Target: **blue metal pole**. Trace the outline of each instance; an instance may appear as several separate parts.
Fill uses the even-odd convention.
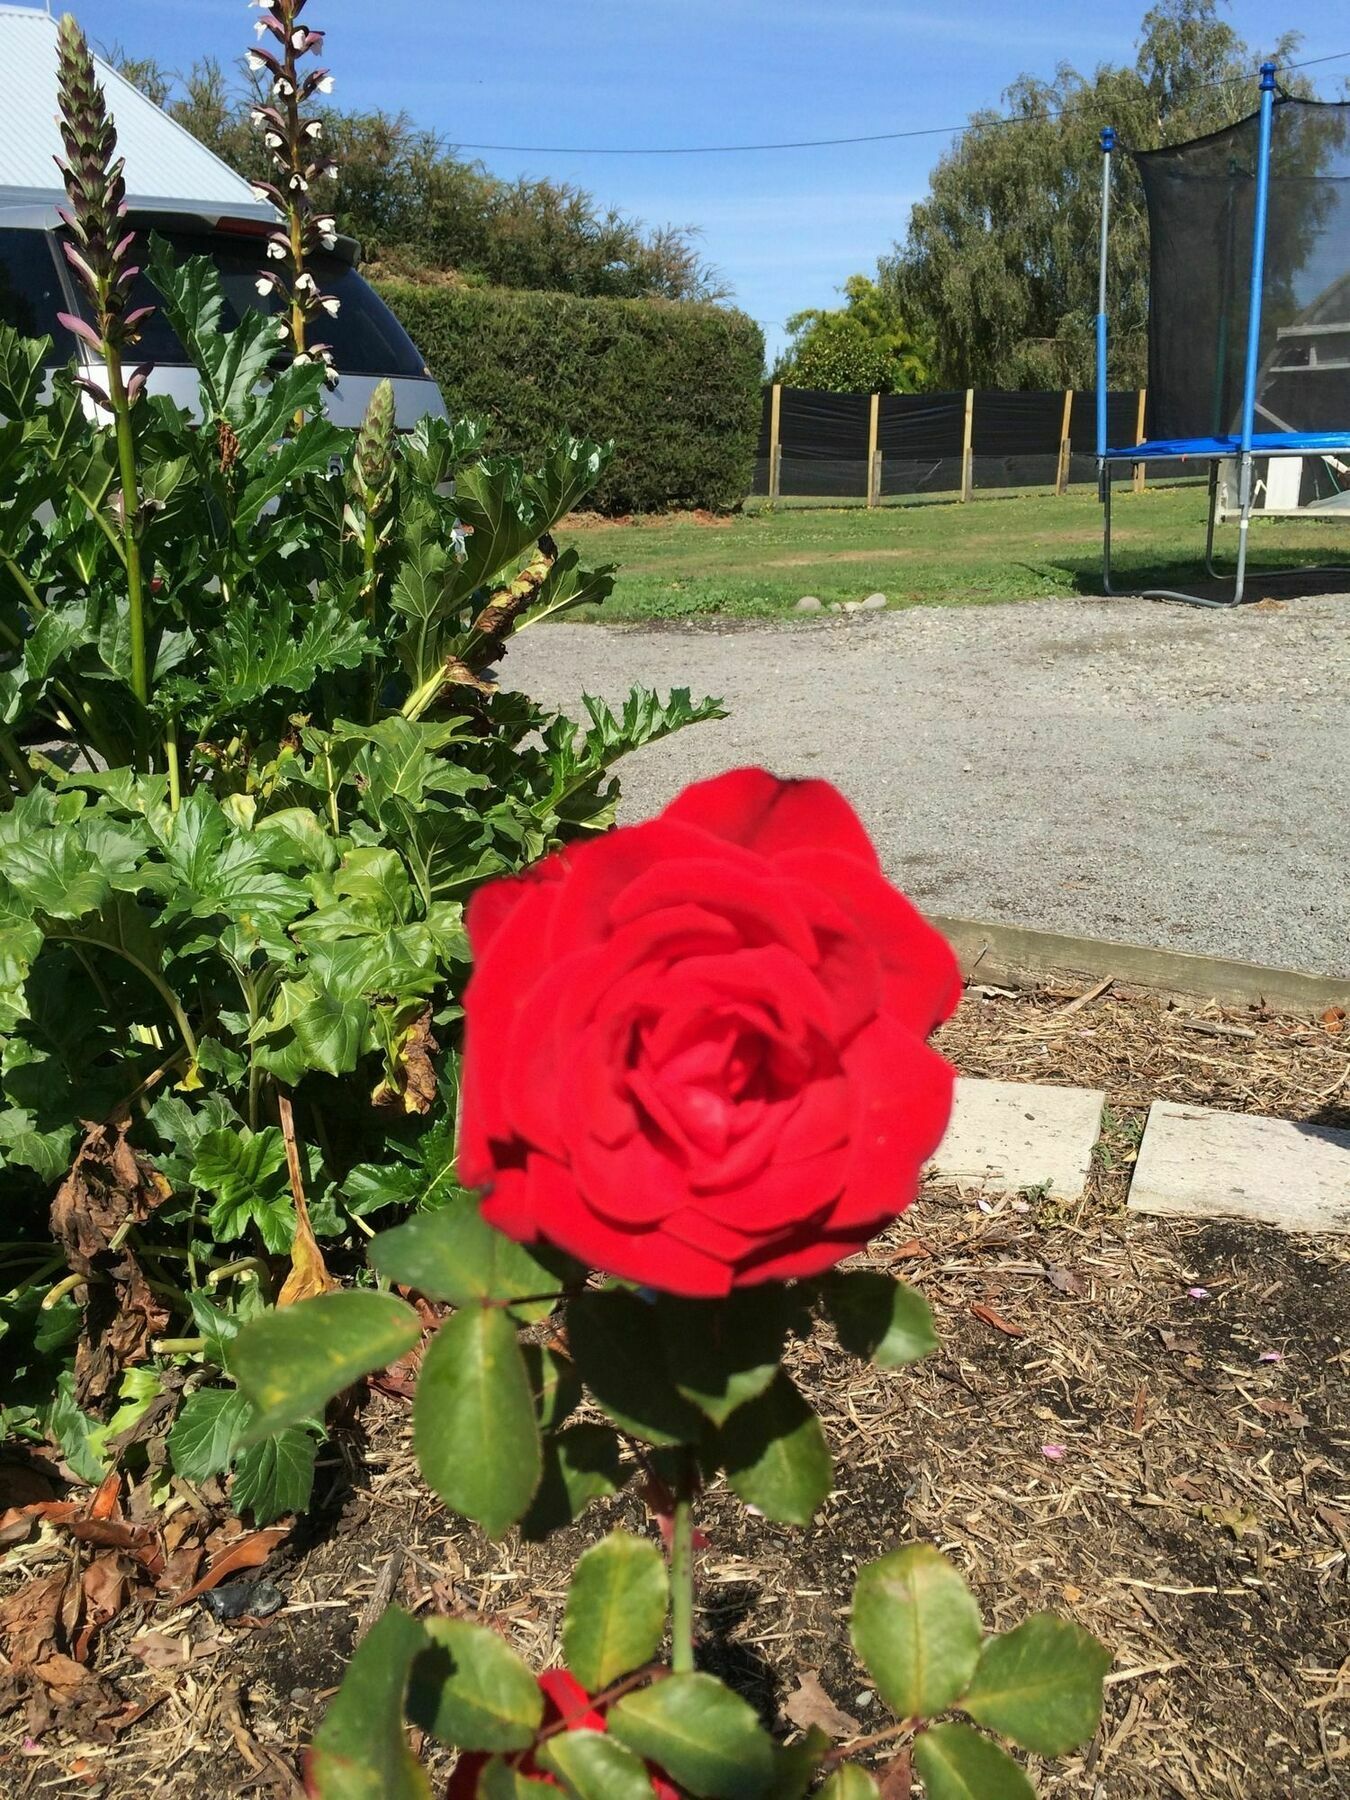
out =
[[[1261,66],[1259,131],[1250,280],[1249,312],[1241,423],[1239,487],[1239,538],[1233,602],[1240,602],[1244,592],[1253,486],[1252,446],[1260,360],[1260,342],[1268,213],[1270,161],[1276,84],[1275,63],[1265,61]]]
[[[1241,447],[1244,456],[1251,452],[1260,358],[1260,345],[1269,189],[1269,175],[1276,79],[1274,62],[1264,62],[1261,67],[1261,92],[1252,253],[1250,275],[1250,295],[1243,398]]]
[[[1116,142],[1114,129],[1108,126],[1101,131],[1100,142],[1103,158],[1098,300],[1098,308],[1095,322],[1096,340],[1096,433],[1099,467],[1103,464],[1108,445],[1107,440],[1107,263],[1109,233],[1111,158]]]

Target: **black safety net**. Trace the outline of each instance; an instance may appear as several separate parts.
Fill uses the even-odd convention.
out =
[[[870,397],[783,388],[780,395],[779,434],[780,493],[786,498],[857,499],[867,494]],[[877,434],[879,494],[886,499],[956,493],[962,486],[966,394],[959,391],[880,395]],[[1066,396],[1062,391],[977,391],[972,404],[972,486],[974,490],[1054,486],[1058,475]],[[1070,482],[1095,482],[1095,395],[1083,390],[1070,396]],[[1138,392],[1114,390],[1108,397],[1109,438],[1112,445],[1134,442],[1137,427]],[[752,492],[763,496],[769,489],[773,389],[765,386]]]
[[[1259,136],[1259,118],[1254,115],[1222,131],[1180,146],[1135,154],[1147,198],[1151,247],[1148,436],[1163,439],[1221,436],[1241,431]],[[1350,430],[1350,104],[1279,99],[1274,108],[1255,425],[1256,433]],[[1112,448],[1124,448],[1132,435],[1110,439]]]

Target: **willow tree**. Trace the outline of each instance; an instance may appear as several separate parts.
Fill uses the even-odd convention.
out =
[[[1257,107],[1257,67],[1263,55],[1289,58],[1298,40],[1288,34],[1272,46],[1249,46],[1219,14],[1217,0],[1161,0],[1143,18],[1136,61],[1129,67],[1100,67],[1088,77],[1062,64],[1051,81],[1024,74],[1003,94],[1004,114],[982,111],[933,171],[928,196],[912,210],[907,239],[880,263],[880,280],[907,317],[923,321],[932,342],[932,375],[935,386],[1053,387],[1089,385],[1092,379],[1100,186],[1099,128],[1112,123],[1126,146],[1143,149],[1178,143],[1231,122]],[[1123,387],[1145,380],[1149,243],[1142,191],[1129,157],[1120,157],[1113,208],[1109,271],[1112,320],[1110,380]]]

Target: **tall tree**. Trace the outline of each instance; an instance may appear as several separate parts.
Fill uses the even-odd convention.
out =
[[[785,323],[792,338],[776,364],[773,379],[804,388],[847,393],[914,392],[926,385],[931,347],[910,328],[893,290],[880,287],[866,276],[858,273],[845,282],[846,306],[835,309],[806,309],[791,316]]]
[[[340,230],[360,241],[365,256],[393,274],[413,278],[452,275],[473,284],[558,291],[589,297],[721,300],[730,292],[700,253],[694,228],[648,228],[576,187],[541,179],[502,180],[478,162],[465,161],[405,114],[366,113],[329,106],[322,115],[325,142],[339,165],[330,202]],[[249,179],[266,179],[270,164],[249,114],[259,95],[246,73],[235,76],[214,59],[201,59],[181,79],[154,62],[112,50],[110,58],[123,74],[215,153]]]
[[[1022,75],[1003,96],[1010,124],[988,110],[973,115],[968,129],[932,172],[928,197],[912,210],[907,240],[880,264],[880,281],[908,317],[923,321],[933,340],[933,379],[941,386],[1051,387],[1091,384],[1101,170],[1098,131],[1110,122],[1128,147],[1147,149],[1180,142],[1232,122],[1257,106],[1257,69],[1263,53],[1287,59],[1299,39],[1288,33],[1264,52],[1248,45],[1220,15],[1218,0],[1159,0],[1142,19],[1136,62],[1131,67],[1100,67],[1089,78],[1062,64],[1051,81]],[[1138,386],[1146,377],[1148,240],[1142,190],[1129,157],[1118,158],[1109,255],[1112,321],[1110,379],[1120,386]]]

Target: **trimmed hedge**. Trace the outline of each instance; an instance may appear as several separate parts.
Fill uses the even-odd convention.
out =
[[[696,508],[723,511],[737,507],[749,492],[760,425],[764,346],[760,327],[740,312],[713,305],[636,300],[586,299],[552,293],[434,287],[397,280],[376,283],[423,353],[453,414],[479,417],[490,425],[489,450],[534,454],[541,438],[561,430],[615,443],[616,454],[592,499],[598,510],[611,514]]]

